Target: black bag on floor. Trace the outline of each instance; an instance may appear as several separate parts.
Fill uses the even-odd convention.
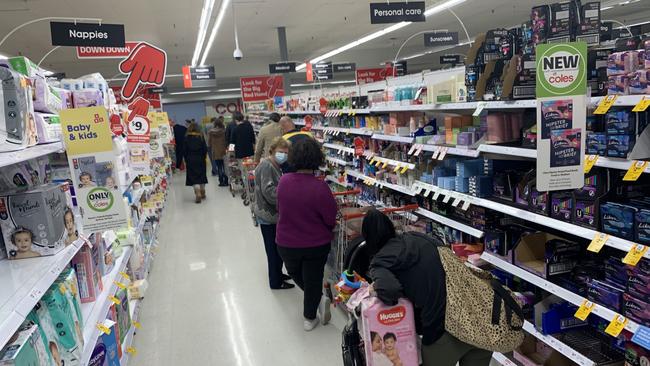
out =
[[[353,320],[350,324],[346,325],[342,333],[342,348],[343,366],[365,366],[364,347],[363,342],[360,336],[356,320]]]

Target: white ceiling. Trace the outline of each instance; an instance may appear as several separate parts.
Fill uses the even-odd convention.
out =
[[[369,24],[369,0],[234,0],[240,45],[244,55],[243,61],[235,61],[232,57],[234,42],[232,11],[228,10],[206,63],[215,65],[220,89],[238,86],[238,76],[268,74],[268,64],[280,60],[276,27],[286,26],[290,60],[303,62],[382,28],[382,26]],[[0,37],[26,21],[49,16],[84,17],[103,18],[103,23],[117,23],[125,25],[127,40],[150,42],[166,50],[168,57],[168,74],[179,74],[182,66],[190,63],[194,49],[203,0],[0,0]],[[554,1],[516,0],[468,0],[453,9],[464,22],[471,37],[492,28],[513,26],[527,20],[532,6]],[[431,29],[447,29],[464,34],[458,22],[448,11],[428,17],[426,23],[416,23],[336,56],[331,60],[356,62],[358,67],[375,67],[384,61],[393,59],[398,48],[406,38],[419,31]],[[49,23],[44,21],[19,30],[4,44],[0,46],[0,53],[8,55],[24,55],[37,62],[51,49]],[[118,73],[117,60],[77,60],[74,48],[62,48],[55,51],[44,61],[43,66],[54,71],[66,72],[71,77],[99,71],[108,79]],[[629,24],[650,20],[650,0],[642,0],[632,4],[618,7],[603,12],[603,19],[613,19]],[[438,54],[409,60],[409,72],[437,68]],[[415,37],[400,54],[406,56],[425,51],[421,37]],[[181,89],[181,78],[169,78],[167,84],[170,90]],[[291,75],[292,83],[304,82],[304,73]],[[216,0],[213,17],[217,15],[221,0]],[[427,0],[427,8],[440,0]],[[354,79],[351,75],[342,75],[340,79]],[[448,52],[464,52],[463,47]]]

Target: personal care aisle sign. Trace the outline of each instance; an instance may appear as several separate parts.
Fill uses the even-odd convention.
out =
[[[120,229],[127,226],[127,208],[122,198],[117,183],[117,174],[114,170],[115,166],[111,131],[107,112],[104,107],[88,107],[90,108],[68,109],[60,111],[60,119],[73,182],[75,187],[79,205],[82,211],[84,232],[91,232]]]
[[[586,79],[587,45],[583,42],[571,42],[573,43],[541,44],[537,46],[536,76],[537,114],[537,169],[536,182],[538,191],[550,191],[580,188],[584,183],[584,150],[587,100],[586,91]]]

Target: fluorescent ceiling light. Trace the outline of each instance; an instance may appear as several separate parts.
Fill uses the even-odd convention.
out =
[[[238,91],[242,90],[239,88],[227,88],[225,89],[218,89],[217,92],[226,92]]]
[[[208,93],[212,91],[210,90],[197,90],[193,91],[187,91],[177,92],[167,93],[170,95],[180,95],[191,94]]]
[[[231,0],[222,0],[219,12],[216,20],[214,24],[207,44],[200,62],[201,65],[205,65],[205,62],[209,53],[214,42],[219,28],[222,22],[229,4]]]
[[[212,16],[212,12],[214,5],[215,0],[204,0],[204,4],[201,12],[201,16],[199,26],[196,43],[192,59],[192,66],[196,66],[198,60],[201,52],[207,31],[210,20]]]
[[[382,36],[400,29],[412,24],[411,22],[401,22],[393,25],[370,34],[336,49],[309,60],[310,63],[314,64],[334,56],[355,47],[368,42]],[[466,1],[467,0],[448,0],[426,10],[424,14],[426,16],[430,16],[457,5]],[[306,68],[306,63],[302,63],[295,68],[297,72]]]
[[[356,83],[356,80],[342,80],[338,81],[324,82],[321,83],[317,82],[309,83],[305,83],[291,84],[291,87],[315,86],[318,85],[335,85],[339,84]]]

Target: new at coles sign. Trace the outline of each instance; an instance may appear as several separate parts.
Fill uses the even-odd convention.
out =
[[[541,44],[537,46],[537,77],[536,92],[538,97],[568,96],[571,95],[582,95],[586,94],[586,61],[587,47],[585,42],[574,42],[573,43],[553,44]]]

